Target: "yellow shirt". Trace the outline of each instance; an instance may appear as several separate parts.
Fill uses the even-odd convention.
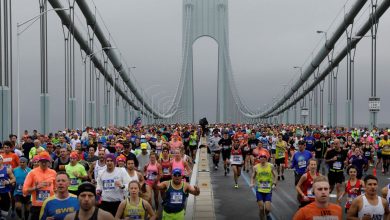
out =
[[[379,142],[379,148],[382,148],[382,155],[390,155],[390,139],[387,140],[387,141],[383,139]]]

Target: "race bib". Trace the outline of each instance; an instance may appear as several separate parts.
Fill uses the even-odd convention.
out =
[[[314,196],[312,187],[309,187],[307,190],[307,197],[312,198],[316,197]]]
[[[300,161],[298,161],[298,168],[306,168],[306,161],[304,160]]]
[[[171,192],[171,196],[170,201],[171,204],[182,204],[183,200],[183,194],[181,193],[175,192]]]
[[[355,194],[348,194],[347,202],[350,204],[352,203],[352,201],[358,196]]]
[[[256,144],[251,144],[251,149],[254,149],[258,146]]]
[[[37,201],[42,202],[47,198],[50,196],[50,191],[48,190],[38,190],[37,193],[37,199],[36,199]]]
[[[108,180],[103,180],[103,190],[111,191],[115,189],[115,186],[114,179],[106,179]]]
[[[232,155],[232,162],[236,164],[241,164],[243,160],[242,155]]]
[[[229,148],[229,146],[224,145],[223,148],[224,150],[228,150]]]
[[[335,161],[333,164],[333,169],[338,170],[340,170],[342,166],[342,163],[339,161]]]
[[[5,188],[5,185],[4,180],[1,180],[0,183],[0,189]]]
[[[284,157],[285,153],[283,151],[279,151],[278,156],[280,157]]]
[[[260,182],[260,186],[259,184],[260,189],[270,189],[270,184],[271,186],[270,182]]]
[[[77,186],[78,184],[78,178],[70,178],[70,184],[73,186]]]
[[[244,149],[244,151],[249,151],[251,149],[247,146],[245,146]]]
[[[23,184],[17,184],[16,187],[16,191],[18,192],[22,192],[23,186]]]
[[[148,172],[147,177],[148,180],[152,180],[153,181],[157,178],[157,174],[154,172]]]
[[[167,167],[168,168],[163,168],[163,170],[162,170],[164,175],[169,175],[170,173],[169,172],[169,168]]]
[[[366,157],[368,157],[372,154],[371,153],[370,151],[366,151],[365,154]]]

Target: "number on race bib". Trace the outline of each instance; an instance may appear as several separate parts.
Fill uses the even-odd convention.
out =
[[[340,170],[342,166],[342,163],[339,161],[335,161],[333,164],[333,169],[338,170]]]
[[[171,196],[170,203],[175,204],[182,204],[183,200],[183,194],[181,193],[175,192],[171,192]]]
[[[306,161],[304,160],[298,162],[298,167],[301,168],[305,168],[306,166]]]
[[[48,190],[38,190],[37,195],[37,201],[43,202],[44,200],[50,196],[50,191]]]
[[[115,188],[115,186],[114,179],[106,179],[108,180],[103,180],[103,190],[110,191],[114,190]]]

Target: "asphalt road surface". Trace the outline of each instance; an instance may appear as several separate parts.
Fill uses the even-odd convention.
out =
[[[249,187],[250,179],[250,173],[243,172],[238,182],[239,188],[235,190],[232,170],[227,176],[224,176],[223,164],[220,160],[219,169],[215,171],[210,159],[211,184],[212,183],[214,198],[214,204],[217,220],[239,219],[243,220],[260,219],[258,214],[259,210],[256,201],[255,190]],[[272,201],[271,218],[275,220],[290,220],[297,210],[299,205],[296,196],[296,192],[294,184],[294,175],[292,170],[285,170],[285,181],[279,181],[275,190],[272,194]],[[390,175],[385,176],[378,172],[377,176],[379,180],[378,195],[380,195],[380,189],[390,182]],[[335,203],[335,189],[331,195],[331,201]]]

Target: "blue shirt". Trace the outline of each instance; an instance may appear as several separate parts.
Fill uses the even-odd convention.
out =
[[[7,172],[7,167],[5,166],[2,167],[4,168],[0,170],[0,193],[6,193],[10,192],[11,189],[9,184],[7,185],[5,185],[4,181],[9,181],[9,176]]]
[[[47,217],[52,217],[56,220],[63,220],[67,214],[75,212],[79,210],[79,202],[76,196],[72,194],[70,194],[68,198],[61,200],[63,199],[58,199],[57,197],[53,196],[50,197],[45,200],[42,206],[39,219],[42,220],[46,220]]]
[[[309,151],[305,150],[302,152],[299,151],[294,154],[291,167],[294,168],[296,173],[300,174],[304,174],[308,165],[308,161],[312,156],[312,155]]]
[[[27,167],[25,168],[27,169],[23,169],[20,167],[18,167],[13,170],[14,177],[15,175],[16,183],[14,193],[14,195],[20,195],[24,194],[22,192],[23,184],[27,175],[31,170],[31,168]]]
[[[306,150],[310,151],[314,151],[314,147],[315,139],[313,136],[309,136],[307,137],[308,136],[304,137],[304,141],[306,142]]]

